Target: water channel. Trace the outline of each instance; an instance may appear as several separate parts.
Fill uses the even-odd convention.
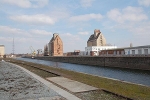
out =
[[[104,77],[111,78],[119,80],[133,83],[140,84],[147,86],[149,86],[150,88],[150,71],[133,70],[129,69],[114,68],[106,67],[101,66],[103,67],[101,67],[85,65],[72,64],[68,63],[57,62],[41,60],[25,58],[16,58],[16,59],[25,61],[32,62],[40,64],[42,64],[50,66],[57,67],[65,69],[74,71],[78,72],[82,72],[85,73],[99,76]]]

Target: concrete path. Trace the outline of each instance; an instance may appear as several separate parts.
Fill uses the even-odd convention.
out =
[[[99,89],[85,84],[83,84],[83,83],[68,79],[69,78],[59,77],[49,77],[51,78],[46,78],[49,80],[67,89],[72,92],[82,92],[94,90],[95,90]]]
[[[58,87],[46,80],[31,72],[24,68],[17,65],[16,64],[17,67],[23,70],[34,77],[35,78],[47,86],[52,89],[59,94],[68,100],[81,100],[81,99],[64,90]],[[14,65],[15,65],[15,64],[14,63]],[[41,97],[41,99],[42,99],[42,98]]]

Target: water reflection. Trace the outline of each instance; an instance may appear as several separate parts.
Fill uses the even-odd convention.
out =
[[[57,62],[49,61],[39,60],[35,59],[21,58],[17,58],[18,60],[22,60],[32,62],[46,65],[56,67],[62,68],[78,72],[81,72],[90,74],[100,76],[111,78],[118,79],[124,81],[126,81],[134,83],[141,84],[145,85],[150,86],[150,71],[133,70],[127,69],[116,68],[106,67],[102,67],[104,66],[100,67],[95,66],[81,65],[73,64]]]

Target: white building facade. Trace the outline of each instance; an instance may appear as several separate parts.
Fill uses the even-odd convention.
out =
[[[150,55],[150,45],[146,45],[148,46],[142,46],[134,47],[126,48],[124,49],[125,53],[125,55]]]
[[[0,45],[0,58],[4,58],[3,57],[5,54],[5,46],[4,45]]]
[[[86,56],[86,52],[84,51],[80,51],[79,56]]]
[[[86,56],[90,56],[91,54],[92,51],[94,54],[94,56],[98,56],[100,51],[103,50],[114,49],[118,47],[116,46],[92,46],[88,47],[85,47],[85,54]]]

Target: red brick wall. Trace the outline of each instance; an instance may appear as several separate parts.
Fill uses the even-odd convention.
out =
[[[53,47],[52,45],[53,51],[53,56],[63,56],[63,45],[62,41],[58,35],[53,42]]]

